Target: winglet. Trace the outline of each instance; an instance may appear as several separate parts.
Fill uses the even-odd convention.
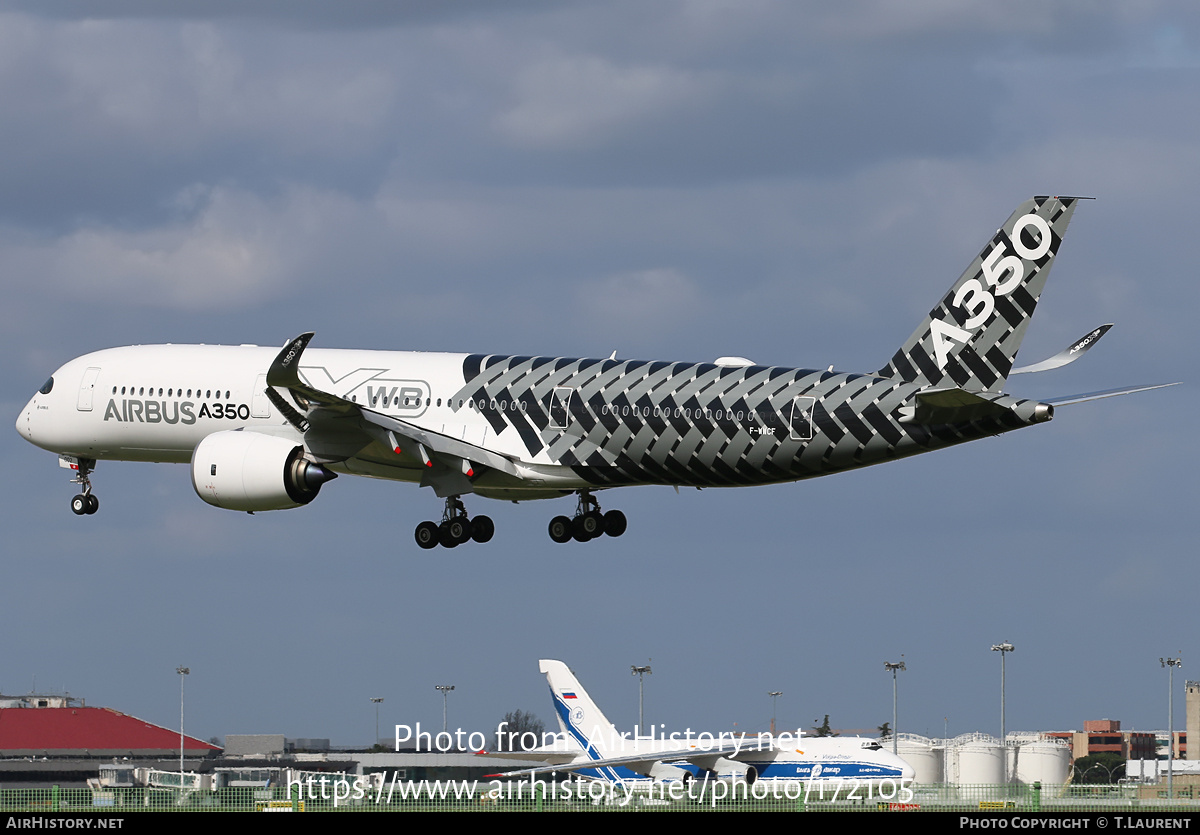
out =
[[[291,388],[301,383],[298,372],[300,357],[316,332],[306,332],[291,340],[280,352],[272,363],[267,373],[267,385]]]
[[[1076,360],[1089,350],[1114,326],[1111,322],[1100,326],[1074,342],[1066,349],[1052,357],[1037,363],[1013,369],[1009,374],[1032,373],[1059,368]]]

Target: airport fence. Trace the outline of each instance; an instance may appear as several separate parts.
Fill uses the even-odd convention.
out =
[[[1043,812],[1200,812],[1200,791],[1176,788],[1171,798],[1162,785],[916,785],[908,786],[868,785],[839,787],[835,785],[702,783],[664,784],[651,790],[626,791],[619,786],[592,782],[535,785],[481,781],[400,781],[358,792],[352,784],[317,786],[289,793],[285,788],[229,788],[205,791],[174,788],[36,788],[0,789],[0,812],[99,813],[241,811],[341,812],[460,811],[488,812],[653,811],[835,811],[858,812],[916,811],[1020,813]]]

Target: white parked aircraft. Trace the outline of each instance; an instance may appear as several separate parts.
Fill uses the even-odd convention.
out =
[[[507,772],[495,776],[530,778],[553,773],[574,773],[611,783],[682,782],[708,777],[747,782],[823,782],[837,784],[846,789],[890,779],[894,786],[912,781],[915,770],[899,757],[883,748],[877,740],[854,737],[811,737],[789,734],[754,736],[699,734],[673,731],[657,738],[633,737],[619,733],[594,702],[565,663],[555,660],[540,660],[539,669],[547,677],[561,733],[561,742],[526,751],[512,751],[517,745],[502,744],[509,752],[497,752],[488,756],[546,762],[550,764]]]
[[[1012,365],[1078,199],[1036,197],[1020,205],[886,366],[868,374],[763,366],[733,356],[706,363],[371,351],[308,348],[311,332],[293,339],[281,351],[253,346],[160,345],[114,348],[85,355],[59,368],[23,409],[16,428],[30,442],[58,454],[83,491],[71,500],[75,514],[93,514],[99,506],[89,476],[99,459],[190,463],[194,489],[208,504],[248,512],[305,506],[339,473],[418,482],[446,501],[441,521],[421,522],[414,535],[422,548],[489,541],[495,528],[488,516],[468,516],[461,497],[469,494],[516,501],[578,494],[576,513],[551,520],[549,534],[557,542],[623,534],[627,520],[620,510],[601,511],[595,492],[624,485],[735,486],[795,481],[900,458],[1049,421],[1057,405],[1157,387],[1142,386],[1040,402],[1002,393],[1008,374],[1058,367],[1081,356],[1110,326],[1094,330],[1061,354],[1021,370]]]

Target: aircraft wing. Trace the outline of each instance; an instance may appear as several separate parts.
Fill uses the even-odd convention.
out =
[[[482,751],[477,752],[476,756],[493,759],[508,760],[522,760],[537,763],[548,763],[552,765],[559,765],[571,763],[579,757],[580,751],[540,751],[535,749],[509,752],[499,751],[494,752]],[[522,774],[528,773],[527,770],[520,770]]]
[[[733,740],[715,740],[710,744],[657,752],[639,752],[627,755],[594,759],[580,759],[577,753],[574,760],[567,763],[554,764],[530,769],[521,769],[488,776],[501,777],[530,777],[550,773],[619,767],[625,767],[639,774],[648,775],[656,763],[688,762],[706,770],[715,770],[718,760],[738,760],[743,754],[754,753],[761,755],[762,751],[756,741],[743,739]]]
[[[406,421],[380,413],[307,384],[299,376],[299,360],[314,333],[307,332],[290,341],[273,361],[267,373],[268,397],[291,423],[305,435],[306,443],[347,451],[346,458],[373,440],[420,463],[429,471],[422,480],[422,486],[432,486],[439,497],[472,492],[471,481],[481,465],[519,477],[519,472],[510,458],[470,443],[416,426]],[[277,390],[285,389],[304,413],[292,408]]]

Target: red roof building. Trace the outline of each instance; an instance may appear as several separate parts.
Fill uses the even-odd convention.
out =
[[[152,724],[112,709],[78,706],[55,707],[0,707],[0,757],[169,757],[180,753],[180,733]],[[190,758],[214,756],[222,752],[219,747],[185,735],[183,739],[185,755]]]

